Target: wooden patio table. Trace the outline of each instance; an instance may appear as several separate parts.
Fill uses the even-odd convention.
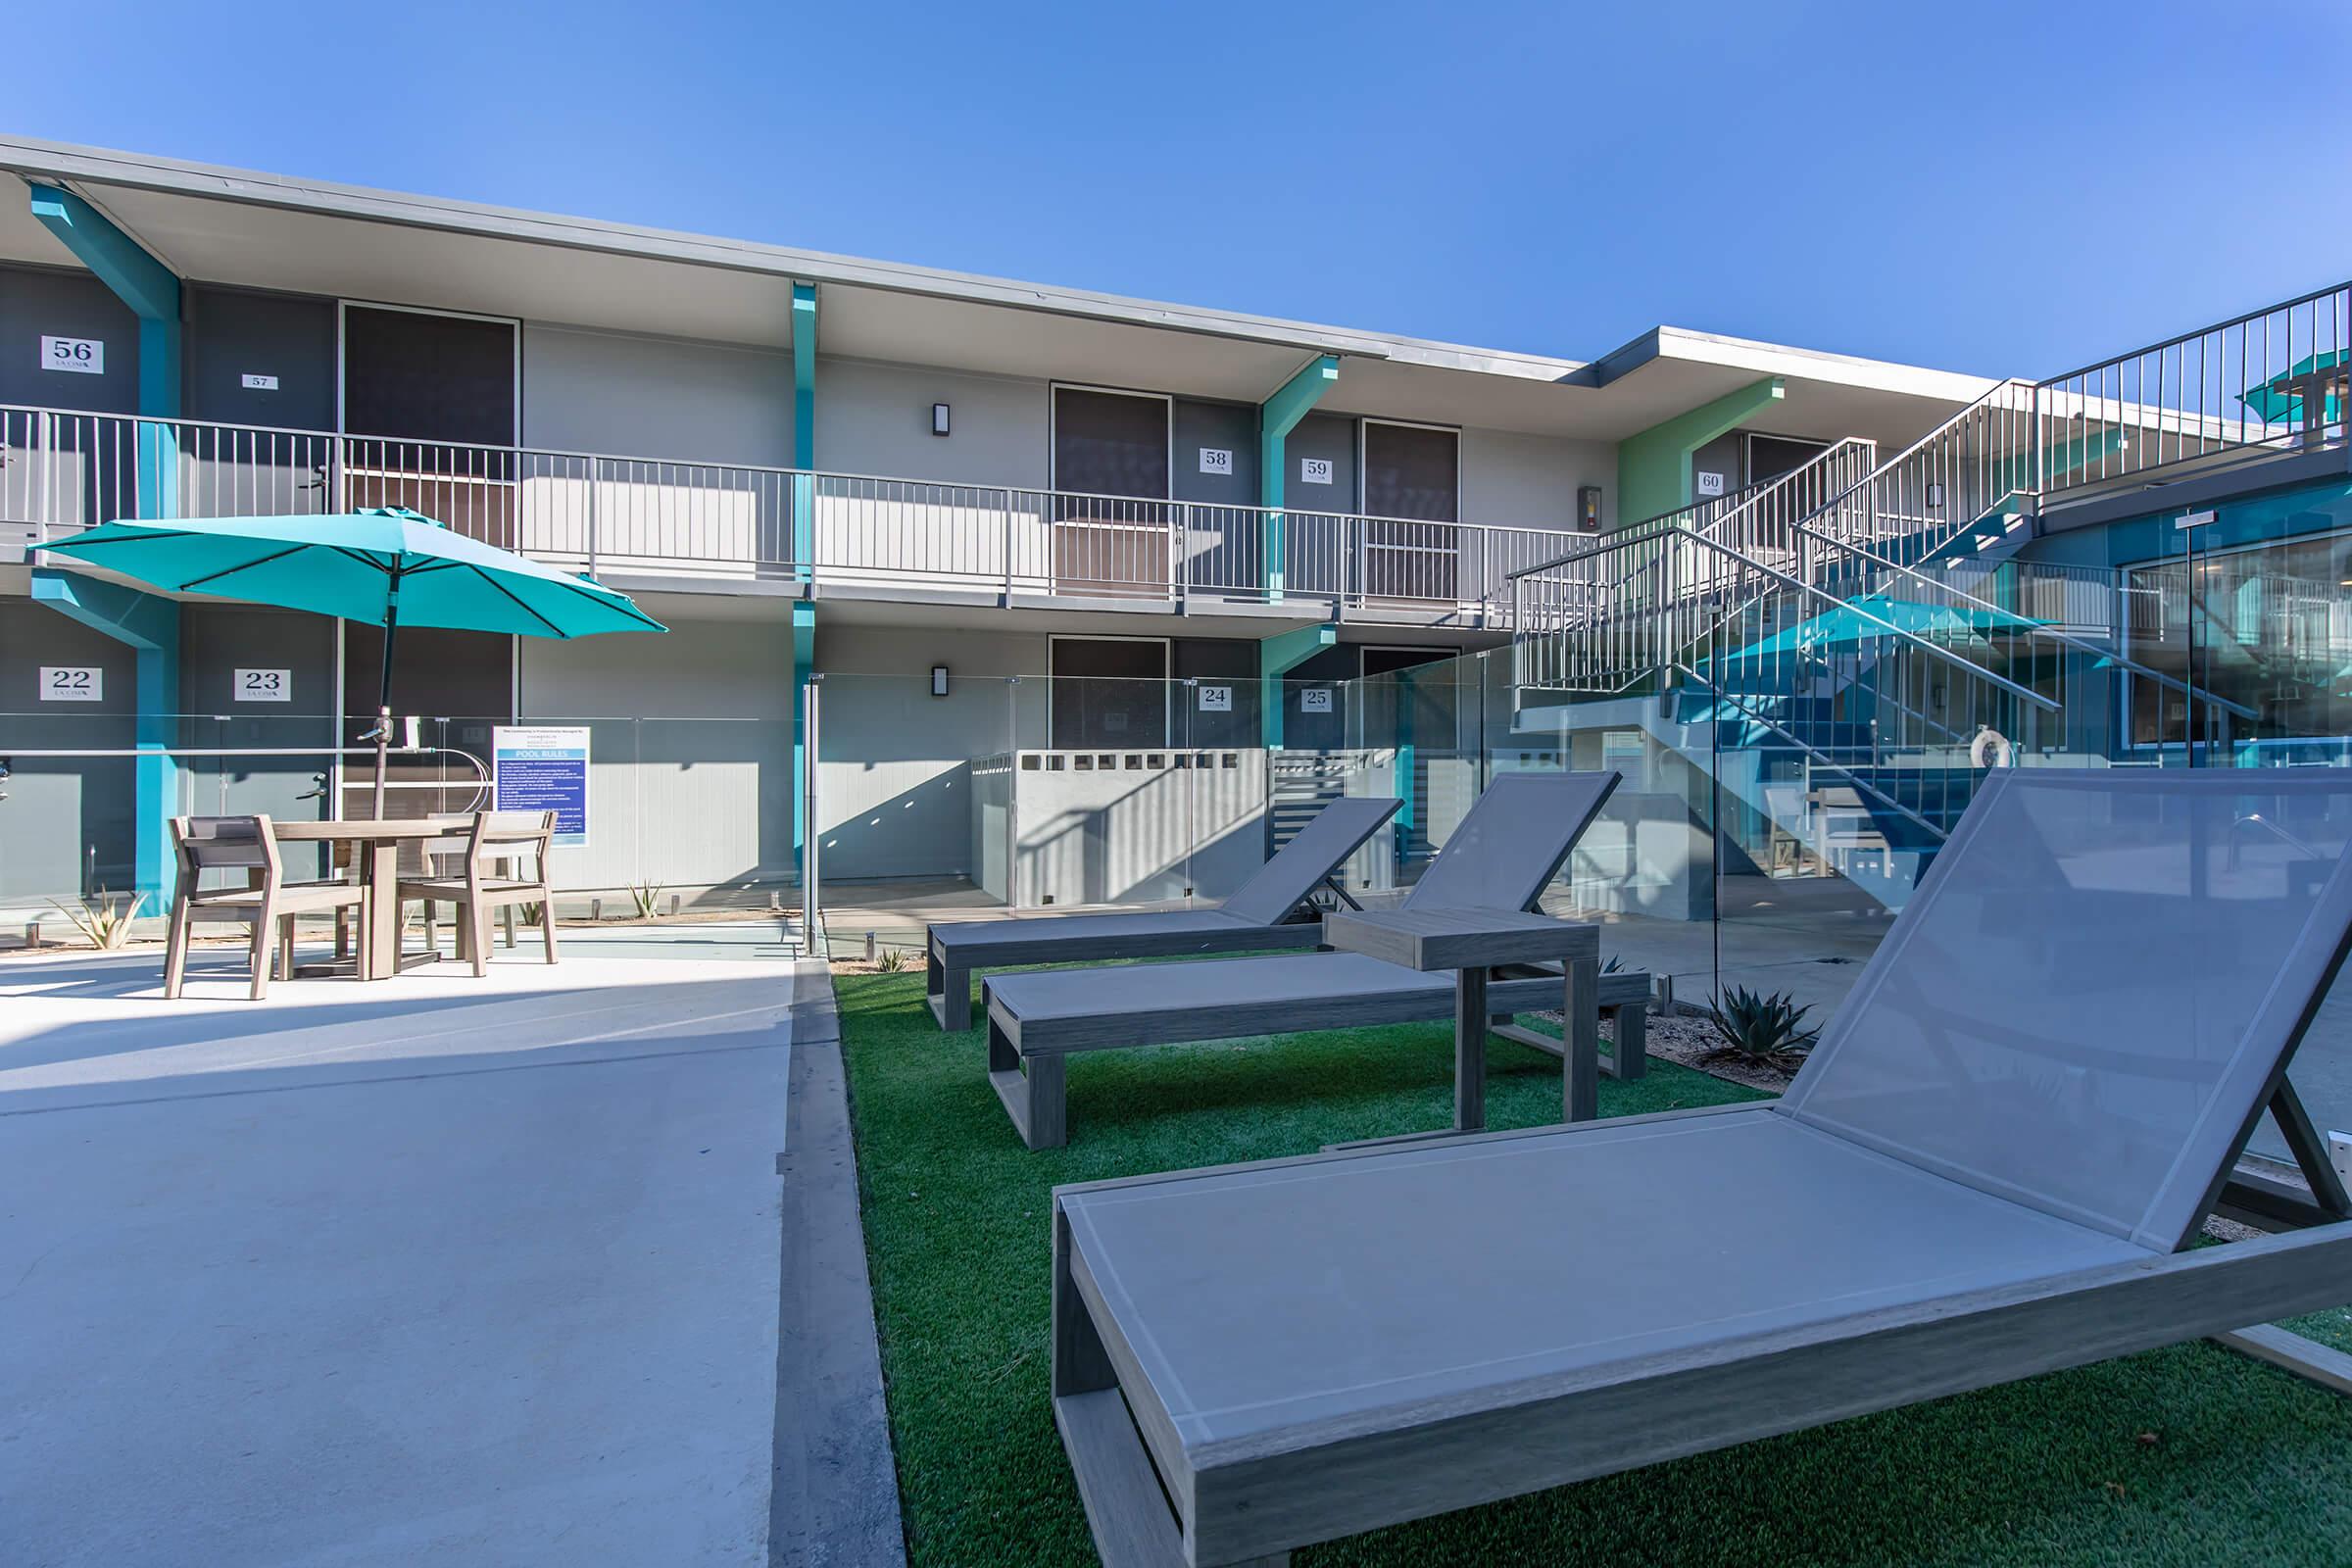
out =
[[[1561,962],[1565,972],[1562,1044],[1568,1076],[1565,1107],[1568,1121],[1588,1121],[1597,1113],[1597,1046],[1598,928],[1541,915],[1485,908],[1396,909],[1331,913],[1324,922],[1324,943],[1335,950],[1356,953],[1421,972],[1452,970],[1455,976],[1455,1106],[1452,1127],[1444,1136],[1485,1128],[1486,1041],[1492,1021],[1488,1006],[1489,970],[1497,965]]]
[[[275,839],[282,843],[350,843],[355,845],[357,872],[368,894],[356,942],[356,964],[320,963],[303,965],[297,972],[310,975],[355,972],[359,980],[388,980],[405,969],[433,961],[439,955],[431,951],[403,956],[400,950],[399,858],[402,847],[459,836],[470,825],[470,816],[435,816],[412,819],[362,819],[271,822]]]

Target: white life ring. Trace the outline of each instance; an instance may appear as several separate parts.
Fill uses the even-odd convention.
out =
[[[1978,768],[2006,767],[2013,765],[2013,747],[2008,739],[1992,728],[1981,725],[1971,744],[1972,764]]]

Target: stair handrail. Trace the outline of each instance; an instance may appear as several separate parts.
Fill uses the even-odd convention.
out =
[[[2010,695],[2047,711],[2060,711],[2063,704],[1962,658],[1943,647],[1919,636],[1848,599],[1782,571],[1732,547],[1687,529],[1652,527],[1630,537],[1619,535],[1604,544],[1561,558],[1557,564],[1567,564],[1677,532],[1687,543],[1715,552],[1780,585],[1853,613],[1898,639]],[[1680,660],[1658,660],[1660,666],[1678,664]]]
[[[1907,447],[1877,465],[1870,472],[1800,519],[1803,523],[1836,512],[1863,492],[1884,482],[1906,465],[1972,419],[1991,411],[1995,399],[2022,395],[2028,400],[2024,409],[2008,408],[1998,412],[2025,415],[2029,420],[2038,419],[2037,383],[2011,376],[1994,383],[1980,396],[1918,438]],[[2030,427],[2026,446],[2022,451],[2020,482],[2004,491],[2004,499],[2011,495],[2035,496],[2040,450],[2038,431]]]
[[[1713,531],[1735,514],[1746,510],[1763,500],[1766,494],[1788,486],[1813,467],[1826,465],[1848,447],[1876,449],[1875,439],[1848,435],[1831,441],[1814,457],[1783,473],[1748,484],[1730,496],[1690,503],[1609,532],[1605,540],[1614,541],[1656,526],[1680,526],[1696,535]],[[1587,554],[1583,549],[1516,569],[1507,574],[1511,580],[1531,576]],[[1676,520],[1704,510],[1709,501],[1719,508],[1706,522],[1685,525]]]
[[[1802,522],[1791,525],[1804,536],[1863,560],[1872,567],[1899,574],[1966,603],[1970,607],[2006,614],[2015,613],[1955,586],[1880,556],[1867,549],[1823,533]],[[2183,692],[2190,690],[2183,681],[2136,662],[2119,650],[2107,648],[2038,622],[2032,622],[2034,632],[2077,651],[2111,661],[2132,673]],[[2208,692],[2198,695],[2241,718],[2259,719],[2260,711]]]
[[[1747,707],[1736,693],[1729,692],[1686,662],[1677,661],[1673,667],[1706,686],[1715,702],[1730,704],[1739,710],[1743,720],[1776,733],[1799,751],[1824,760],[1822,764],[1847,772],[1849,783],[1858,790],[1866,792],[1932,834],[1940,842],[1948,840],[1948,832],[1864,778],[1854,776],[1851,765],[1835,762],[1827,750],[1798,736],[1778,722]]]

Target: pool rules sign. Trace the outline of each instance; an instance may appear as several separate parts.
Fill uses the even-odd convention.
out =
[[[554,846],[584,847],[588,841],[588,781],[591,731],[584,727],[535,727],[498,726],[493,728],[493,808],[502,811],[556,811]]]

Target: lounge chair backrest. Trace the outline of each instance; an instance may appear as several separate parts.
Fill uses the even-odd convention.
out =
[[[1262,925],[1280,924],[1316,887],[1401,808],[1401,801],[1392,797],[1344,797],[1329,804],[1218,906],[1223,912]]]
[[[1517,912],[1532,908],[1621,779],[1616,771],[1548,773],[1506,773],[1496,778],[1477,800],[1403,901],[1404,907],[1496,909]]]
[[[2192,1237],[2344,956],[2352,913],[2352,770],[2067,770],[2025,768],[1992,771],[1777,1108],[1822,1130],[1993,1194],[2166,1252]]]

